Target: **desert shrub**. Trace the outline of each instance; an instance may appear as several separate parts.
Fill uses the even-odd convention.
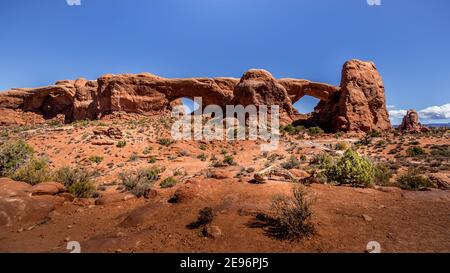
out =
[[[262,223],[261,227],[267,227],[266,231],[268,235],[284,240],[297,240],[312,235],[314,232],[314,226],[311,220],[312,216],[311,202],[308,197],[308,193],[305,187],[300,185],[293,186],[293,196],[281,195],[275,196],[273,199],[271,209],[271,215],[260,214],[257,216],[257,220]]]
[[[344,151],[342,150],[346,150],[350,147],[348,147],[348,143],[344,142],[338,142],[337,144],[336,142],[335,149],[337,150]]]
[[[333,159],[330,155],[326,153],[322,153],[315,156],[311,159],[310,163],[316,167],[320,169],[326,169],[333,164]]]
[[[119,140],[116,145],[116,147],[121,148],[125,147],[127,143],[125,140]]]
[[[229,155],[225,155],[223,161],[223,163],[232,166],[230,165],[235,165],[234,158],[233,156]]]
[[[199,147],[200,149],[204,151],[207,150],[207,145],[203,144],[202,143]]]
[[[93,185],[92,180],[93,174],[88,171],[78,167],[62,167],[55,172],[55,179],[59,182],[63,183],[67,190],[76,197],[81,198],[86,198],[91,197],[95,190],[95,186]]]
[[[419,146],[412,146],[414,147],[410,147],[407,151],[408,156],[413,157],[425,154],[425,153],[424,149]]]
[[[202,161],[206,161],[208,157],[206,154],[203,153],[199,155],[196,157]]]
[[[0,176],[8,176],[12,174],[17,169],[33,157],[34,151],[32,147],[28,145],[25,141],[21,140],[13,141],[5,143],[0,146]]]
[[[300,165],[300,161],[295,156],[291,156],[289,160],[281,164],[281,167],[287,170],[290,170],[296,168]]]
[[[52,176],[47,161],[40,159],[33,158],[28,161],[20,166],[10,177],[15,180],[25,182],[34,185],[43,182],[47,182],[52,180]]]
[[[141,169],[137,171],[133,172],[123,173],[119,174],[119,177],[124,187],[129,191],[138,197],[144,196],[145,194],[153,185],[160,178],[160,174],[164,170],[156,167],[153,167],[148,169]]]
[[[365,146],[370,145],[372,141],[372,137],[368,134],[365,135],[365,136],[356,143],[356,145],[361,145]]]
[[[187,225],[187,228],[191,229],[195,229],[201,227],[203,227],[212,222],[214,218],[214,213],[212,208],[210,207],[206,207],[202,209],[199,212],[197,220]]]
[[[93,156],[89,157],[89,159],[90,161],[98,164],[102,162],[103,161],[103,157],[99,156]]]
[[[156,156],[150,156],[148,160],[148,163],[152,164],[156,163],[157,159]]]
[[[448,145],[442,145],[440,146],[432,146],[431,149],[431,154],[434,156],[449,157],[450,157],[450,146]]]
[[[133,162],[138,160],[139,158],[138,154],[134,152],[130,155],[129,160],[131,162]]]
[[[358,155],[354,150],[349,149],[345,153],[338,161],[337,163],[326,168],[325,173],[328,178],[333,181],[337,182],[341,184],[350,184],[354,186],[359,186],[366,187],[370,186],[373,182],[375,178],[375,169],[371,161]]]
[[[397,183],[400,188],[407,190],[419,190],[425,188],[431,187],[433,186],[430,180],[419,173],[419,171],[414,169],[410,169],[407,173],[401,176],[397,179]]]
[[[157,143],[163,146],[166,146],[167,147],[173,144],[174,142],[174,141],[168,138],[159,138],[157,141]]]
[[[386,164],[381,163],[381,164],[376,165],[374,171],[375,169],[375,178],[374,182],[378,185],[385,185],[389,184],[390,180],[392,176],[392,172],[390,166]]]
[[[317,127],[312,127],[308,128],[308,133],[313,136],[323,134],[324,132],[321,128],[316,126]]]
[[[295,126],[295,127],[291,124],[288,125],[280,127],[280,131],[285,132],[290,135],[294,135],[298,134],[302,131],[306,129],[305,128],[304,126]]]
[[[143,151],[143,154],[146,155],[150,153],[153,149],[151,146],[146,147]]]
[[[368,132],[367,133],[368,136],[373,138],[380,137],[381,137],[381,133],[378,131],[373,129]]]
[[[95,191],[95,187],[92,183],[91,181],[78,181],[67,188],[68,192],[69,192],[73,195],[78,198],[88,198],[92,197]]]
[[[178,182],[179,181],[175,178],[173,177],[169,177],[165,179],[160,183],[160,187],[163,188],[170,188],[175,186]]]

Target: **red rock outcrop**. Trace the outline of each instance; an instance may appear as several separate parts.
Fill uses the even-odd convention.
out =
[[[318,98],[320,102],[313,113],[301,121],[313,125],[317,125],[328,131],[350,131],[387,130],[391,127],[385,103],[384,85],[374,63],[351,60],[344,65],[340,87],[298,79],[283,79],[277,80],[267,71],[253,69],[245,72],[241,79],[227,78],[209,78],[169,79],[156,76],[148,73],[138,74],[105,75],[94,81],[84,79],[60,81],[50,86],[31,89],[16,89],[0,94],[0,124],[40,123],[44,120],[64,117],[65,122],[87,119],[97,119],[111,113],[119,112],[143,114],[158,114],[168,111],[184,97],[190,98],[201,97],[203,105],[215,104],[224,107],[229,104],[256,105],[279,105],[283,123],[294,121],[300,117],[299,113],[294,109],[293,104],[304,96],[309,95]]]
[[[421,125],[419,121],[419,116],[416,110],[408,110],[406,115],[404,117],[401,124],[398,129],[402,132],[411,133],[427,132],[429,129]]]
[[[365,62],[357,60],[352,60],[345,63],[342,72],[340,91],[332,93],[328,101],[322,100],[316,108],[312,121],[326,130],[333,131],[365,131],[374,130],[383,131],[392,129],[386,105],[385,92],[383,82],[373,62]]]

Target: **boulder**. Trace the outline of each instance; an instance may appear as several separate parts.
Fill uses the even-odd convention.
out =
[[[439,188],[445,190],[446,190],[450,189],[450,174],[440,173],[436,173],[428,175],[429,179]]]
[[[65,192],[67,190],[66,189],[63,184],[56,182],[46,182],[44,183],[40,183],[33,186],[26,191],[30,192],[32,196],[38,195],[54,195]]]
[[[26,183],[14,181],[3,177],[0,181],[0,227],[17,227],[32,226],[44,221],[49,218],[49,214],[58,206],[62,204],[66,199],[62,197],[49,195],[32,195],[29,191],[32,187]]]

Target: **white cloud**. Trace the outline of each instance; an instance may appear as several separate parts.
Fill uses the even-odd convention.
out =
[[[440,106],[435,106],[429,107],[420,111],[419,112],[419,116],[425,119],[450,119],[450,103]]]
[[[390,117],[395,119],[398,118],[402,118],[407,114],[407,110],[390,110],[389,113]]]
[[[420,119],[431,120],[437,120],[450,119],[450,103],[439,106],[432,106],[419,111],[418,111]],[[389,114],[391,119],[401,119],[406,115],[407,111],[408,110],[389,110]],[[392,108],[388,106],[388,109],[392,109]]]

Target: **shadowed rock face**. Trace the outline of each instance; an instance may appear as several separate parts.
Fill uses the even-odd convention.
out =
[[[156,76],[148,73],[138,74],[105,75],[94,81],[89,81],[84,79],[60,81],[54,85],[31,89],[16,89],[0,94],[0,124],[11,124],[37,122],[63,115],[68,123],[76,120],[101,118],[105,114],[117,111],[145,114],[157,114],[171,110],[172,106],[178,104],[181,97],[189,98],[202,97],[203,106],[214,104],[224,107],[229,104],[238,105],[279,105],[283,123],[292,122],[299,118],[299,114],[292,105],[306,95],[312,96],[321,100],[314,112],[305,122],[312,125],[317,125],[329,131],[348,131],[387,130],[391,128],[385,104],[384,87],[380,76],[373,63],[353,60],[344,64],[341,87],[299,79],[283,79],[277,80],[267,71],[253,69],[245,72],[241,79],[229,78],[207,78],[169,79]]]

